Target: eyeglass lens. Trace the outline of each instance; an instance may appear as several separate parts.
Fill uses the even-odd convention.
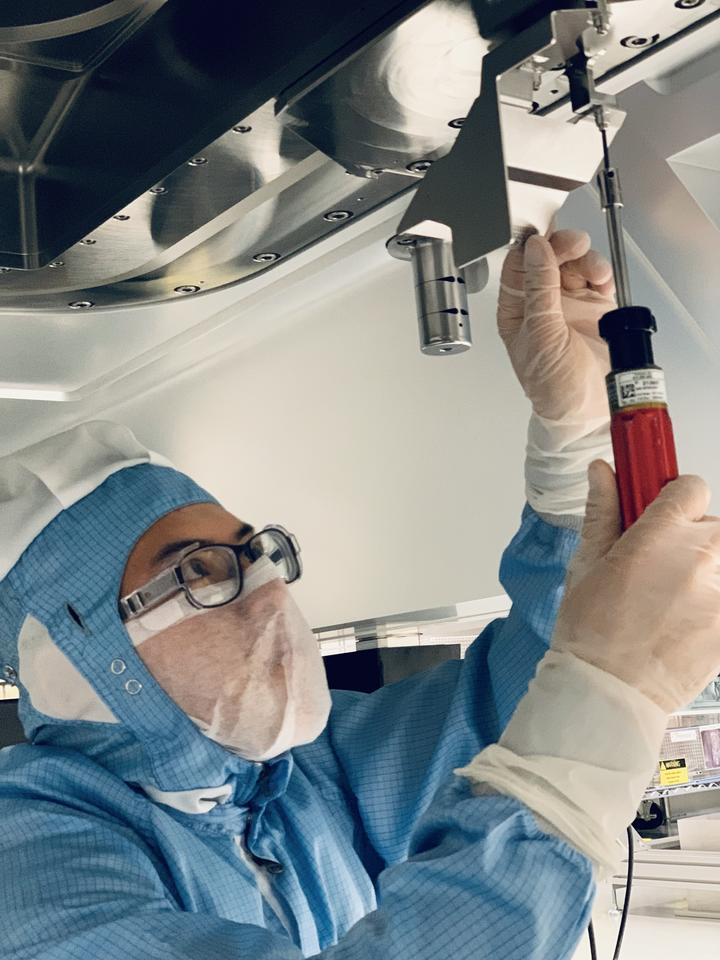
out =
[[[206,607],[218,606],[229,602],[239,595],[241,585],[237,559],[233,550],[228,547],[217,545],[194,550],[181,562],[182,577],[190,596],[199,606]],[[249,542],[249,554],[253,561],[265,556],[275,564],[281,577],[289,583],[298,578],[299,571],[295,553],[288,538],[279,530],[266,530],[258,532]]]

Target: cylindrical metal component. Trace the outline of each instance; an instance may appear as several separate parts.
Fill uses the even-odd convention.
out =
[[[411,248],[421,349],[423,353],[431,355],[445,355],[463,352],[472,346],[466,286],[463,278],[455,266],[452,253],[452,245],[446,241],[428,238],[419,240]]]
[[[601,200],[601,204],[606,214],[607,225],[611,257],[616,288],[616,299],[619,307],[628,307],[632,301],[623,232],[621,211],[623,206],[621,187],[618,171],[613,168],[606,168],[601,171],[597,179]]]

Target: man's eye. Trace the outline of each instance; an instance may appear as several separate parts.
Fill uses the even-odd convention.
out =
[[[211,576],[211,571],[205,562],[200,559],[191,559],[189,562],[190,570],[198,578]]]

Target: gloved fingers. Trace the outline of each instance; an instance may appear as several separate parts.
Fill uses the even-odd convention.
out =
[[[564,229],[555,232],[550,236],[549,241],[553,249],[558,265],[561,266],[572,261],[579,260],[589,252],[591,245],[591,237],[583,231]]]
[[[598,251],[590,250],[580,258],[561,264],[561,277],[564,290],[581,290],[587,287],[597,291],[601,288],[605,288],[613,283],[613,274],[611,265]]]
[[[577,582],[599,560],[606,556],[622,534],[619,500],[615,475],[610,465],[598,459],[591,464],[588,472],[589,490],[580,546],[572,562],[570,581]]]
[[[693,475],[684,475],[666,485],[654,502],[649,505],[644,512],[621,540],[629,546],[639,538],[646,538],[651,530],[661,537],[665,535],[665,529],[668,525],[675,526],[685,523],[697,523],[703,520],[710,502],[711,494],[708,486],[700,477]]]
[[[525,316],[525,328],[528,339],[539,357],[549,347],[558,358],[569,339],[569,328],[563,310],[560,271],[552,245],[546,240],[538,236],[531,236],[527,241],[525,247],[525,291],[526,295]]]
[[[524,281],[525,274],[524,261],[524,246],[515,243],[509,250],[506,256],[501,273],[497,314],[498,330],[503,339],[511,338],[519,331],[524,319],[525,304]]]

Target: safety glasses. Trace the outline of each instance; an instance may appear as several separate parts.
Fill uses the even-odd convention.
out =
[[[191,605],[198,609],[214,608],[230,603],[241,594],[243,586],[243,557],[250,565],[264,556],[274,563],[284,581],[289,584],[299,579],[302,573],[299,545],[295,537],[279,525],[272,525],[264,528],[241,545],[219,544],[196,546],[183,555],[178,564],[164,571],[139,589],[119,600],[119,608],[122,621],[128,622],[155,608],[181,590]]]

